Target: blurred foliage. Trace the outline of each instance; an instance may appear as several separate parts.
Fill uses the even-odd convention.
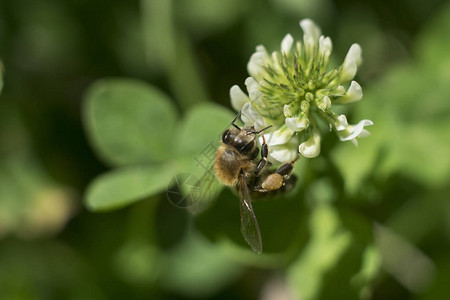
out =
[[[190,172],[193,166],[192,156],[196,154],[206,145],[217,138],[217,133],[222,131],[226,127],[233,115],[221,108],[210,104],[203,104],[192,108],[186,115],[180,124],[176,124],[176,112],[165,95],[154,87],[138,81],[112,79],[96,82],[87,94],[84,115],[86,130],[91,136],[91,140],[97,151],[110,165],[123,167],[99,177],[89,188],[86,197],[87,205],[94,210],[101,210],[115,208],[166,190],[171,179],[177,174],[185,172]],[[205,121],[209,126],[204,128]]]
[[[59,183],[50,177],[40,164],[38,159],[31,149],[26,131],[20,123],[17,110],[6,102],[0,102],[0,151],[1,155],[0,162],[0,179],[1,183],[0,196],[0,238],[12,234],[26,239],[37,237],[52,236],[63,228],[75,209],[74,196],[74,191],[70,188]]]
[[[448,182],[448,177],[450,173],[450,159],[446,151],[450,146],[450,137],[447,133],[450,123],[449,117],[450,111],[450,104],[442,99],[442,95],[446,95],[450,91],[449,86],[445,84],[450,78],[450,73],[448,72],[450,43],[445,37],[450,33],[450,24],[444,21],[445,16],[431,24],[429,29],[419,36],[412,61],[404,62],[392,68],[387,75],[369,90],[365,95],[366,100],[359,105],[357,115],[370,116],[378,125],[372,132],[372,137],[362,145],[356,156],[349,151],[349,147],[344,146],[333,154],[337,163],[347,179],[347,184],[351,190],[361,187],[361,183],[369,174],[386,178],[397,172],[403,173],[426,185],[433,187],[445,186]]]
[[[450,91],[450,6],[442,0],[360,1],[305,0],[223,1],[192,0],[92,1],[0,1],[0,299],[231,299],[446,299],[450,277],[450,205],[448,201],[450,177],[450,105],[447,98]],[[166,191],[174,175],[190,173],[199,178],[211,164],[211,152],[232,119],[228,91],[233,84],[244,85],[247,61],[258,43],[275,50],[287,32],[300,39],[299,20],[306,17],[314,19],[333,40],[334,59],[341,61],[352,42],[362,45],[364,61],[358,80],[365,91],[363,100],[351,107],[350,120],[372,119],[371,136],[361,141],[359,147],[337,141],[333,135],[325,136],[320,157],[310,160],[302,159],[296,164],[297,186],[287,194],[268,199],[256,199],[253,204],[261,229],[265,249],[262,255],[253,254],[241,236],[238,196],[224,188],[211,207],[196,216],[168,201]]]

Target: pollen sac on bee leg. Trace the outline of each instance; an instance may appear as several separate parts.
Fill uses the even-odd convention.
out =
[[[275,173],[267,176],[267,177],[264,181],[261,186],[262,188],[263,189],[267,191],[272,191],[280,189],[283,185],[283,178],[280,174],[276,173]]]

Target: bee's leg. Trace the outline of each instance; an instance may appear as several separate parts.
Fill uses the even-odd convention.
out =
[[[231,125],[238,129],[238,130],[242,130],[241,129],[237,124],[236,126],[235,122],[239,117],[241,115],[241,111],[239,111],[237,115],[235,117],[231,123]]]
[[[259,179],[261,178],[257,177],[259,178],[255,178],[254,184],[252,190],[255,192],[260,192],[264,193],[269,191],[265,189],[262,186],[264,182],[261,182]]]
[[[293,169],[294,164],[298,159],[301,156],[297,156],[295,159],[288,163],[286,163],[282,165],[277,169],[275,173],[279,174],[285,178],[285,179],[289,178]]]
[[[265,139],[264,135],[260,135],[263,140],[263,142],[261,146],[261,159],[258,163],[255,173],[256,176],[260,174],[265,165],[267,161],[268,151],[268,146]],[[245,133],[246,135],[255,134],[253,135],[259,134],[265,130],[273,126],[271,125],[270,125],[258,131],[255,131],[253,126],[249,129],[245,129]]]
[[[253,185],[254,189],[255,192],[256,190],[257,184],[259,181],[261,173],[264,168],[268,162],[267,163],[268,151],[268,146],[266,141],[264,135],[260,135],[263,140],[263,142],[261,146],[261,158],[259,161],[255,170],[255,177]],[[259,134],[263,131],[273,126],[271,125],[270,125],[258,131],[247,131],[247,134]]]
[[[273,173],[267,176],[264,180],[260,185],[254,186],[254,191],[265,192],[277,190],[284,186],[286,181],[291,177],[291,173],[293,169],[294,163],[298,160],[299,156],[298,155],[295,159],[290,162],[286,163],[282,165]]]
[[[265,139],[263,135],[261,135],[263,142],[261,146],[261,158],[259,161],[255,170],[255,178],[253,184],[253,191],[263,192],[261,187],[260,176],[262,171],[266,165],[267,163],[268,150],[268,146]]]
[[[256,169],[255,170],[255,175],[257,178],[259,174],[260,174],[267,162],[268,150],[268,146],[265,139],[264,135],[261,135],[263,142],[261,148],[261,158],[257,165]]]

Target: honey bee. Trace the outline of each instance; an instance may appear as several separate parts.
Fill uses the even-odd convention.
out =
[[[274,171],[267,170],[270,165],[267,159],[269,153],[269,149],[265,139],[261,132],[271,127],[270,126],[257,131],[253,126],[246,128],[241,128],[235,123],[240,114],[240,112],[231,123],[233,127],[223,131],[221,143],[217,150],[215,157],[214,166],[216,177],[221,183],[238,191],[240,199],[241,232],[246,241],[256,253],[262,253],[262,239],[258,223],[252,207],[251,199],[250,195],[255,196],[259,194],[269,194],[286,189],[286,183],[291,188],[294,177],[291,177],[294,164],[298,157],[292,161],[284,164]],[[258,135],[262,138],[261,153],[261,158],[258,160],[259,149],[256,139]]]

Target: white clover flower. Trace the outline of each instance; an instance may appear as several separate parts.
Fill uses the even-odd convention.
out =
[[[234,85],[230,90],[231,105],[236,111],[240,111],[244,105],[246,103],[250,101],[249,97],[242,91],[238,85]]]
[[[264,120],[258,113],[254,108],[251,102],[246,102],[248,103],[245,103],[241,110],[241,117],[242,121],[247,125],[245,126],[254,126],[255,130],[260,130],[266,127],[268,127],[267,126]]]
[[[320,134],[317,130],[313,130],[313,132],[308,139],[304,142],[300,144],[299,148],[299,152],[304,156],[308,158],[313,158],[318,156],[320,152]]]
[[[341,141],[346,141],[350,140],[355,146],[359,146],[356,138],[363,137],[370,135],[370,132],[363,127],[373,125],[372,121],[366,119],[361,121],[355,125],[348,125],[348,123],[345,115],[339,115],[336,125],[337,133]]]
[[[295,132],[291,130],[286,126],[282,126],[278,130],[268,133],[264,135],[269,148],[270,148],[269,157],[269,161],[273,162],[288,161],[292,161],[296,157],[298,153],[297,148],[298,142],[298,137],[295,136]],[[260,139],[260,143],[262,143],[262,139]]]
[[[248,63],[247,68],[250,75],[245,82],[247,93],[243,91],[235,84],[230,90],[231,105],[234,109],[241,112],[241,119],[246,126],[255,126],[256,131],[272,124],[272,127],[263,133],[270,149],[269,158],[272,162],[282,163],[292,160],[299,153],[305,157],[312,158],[318,156],[320,151],[321,134],[319,128],[319,123],[328,123],[330,128],[334,129],[342,141],[351,141],[357,145],[357,138],[368,135],[368,131],[364,127],[374,124],[369,120],[363,120],[355,125],[349,125],[345,115],[338,115],[331,110],[334,105],[345,104],[361,100],[363,95],[361,86],[353,79],[362,60],[361,56],[362,50],[358,44],[352,44],[341,66],[332,68],[328,65],[332,50],[332,42],[330,38],[322,35],[319,27],[312,21],[308,19],[300,20],[300,26],[304,32],[303,41],[295,41],[291,35],[287,34],[281,42],[280,51],[275,51],[270,54],[263,45],[256,46],[256,51],[251,57]]]

